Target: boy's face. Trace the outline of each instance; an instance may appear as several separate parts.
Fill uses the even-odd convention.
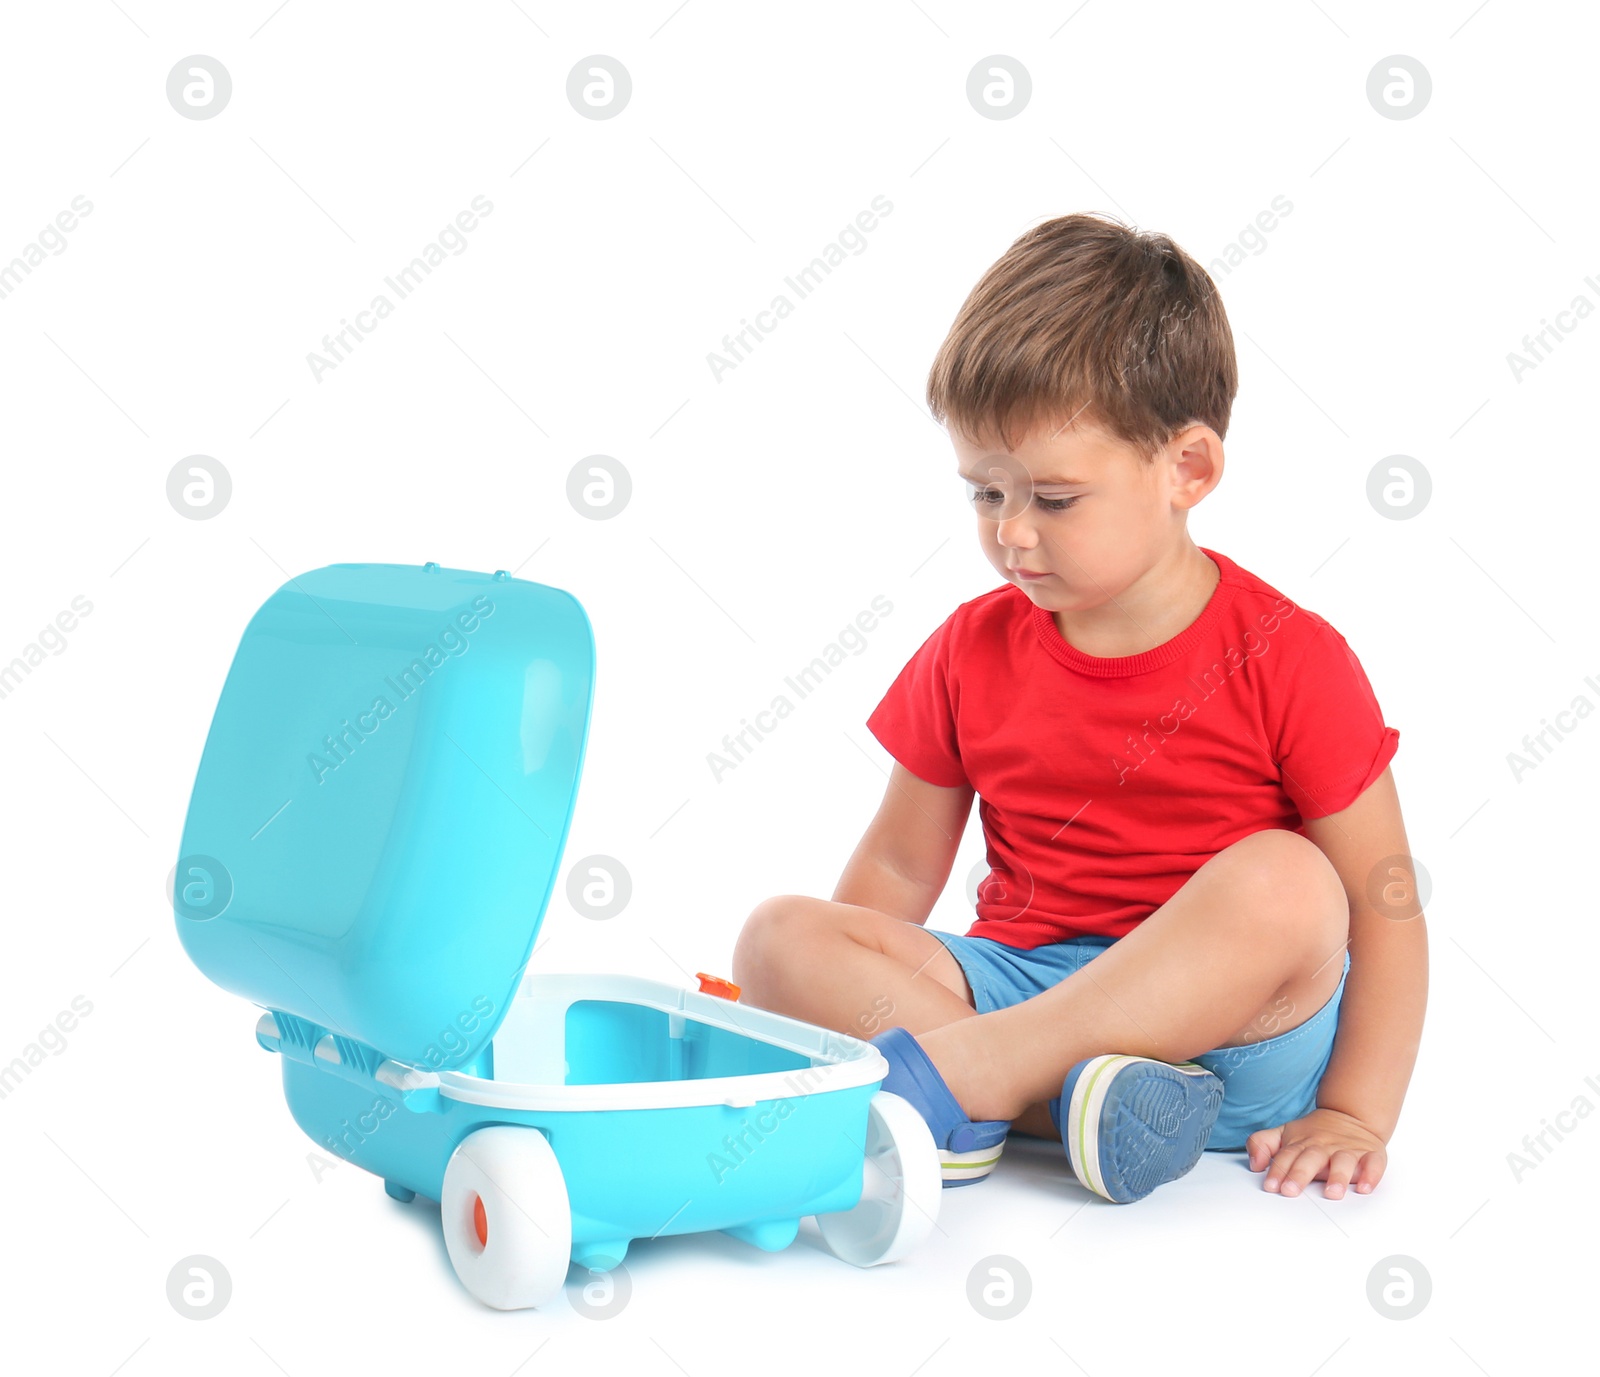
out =
[[[1082,419],[1063,428],[1036,427],[1011,451],[950,431],[968,500],[977,514],[980,542],[994,569],[1023,589],[1035,604],[1051,611],[1082,610],[1114,598],[1157,564],[1184,537],[1186,512],[1220,479],[1220,441],[1207,426],[1195,426],[1177,436],[1149,463],[1143,462],[1135,449]]]

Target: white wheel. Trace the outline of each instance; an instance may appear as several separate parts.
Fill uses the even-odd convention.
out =
[[[903,1097],[881,1090],[870,1100],[862,1194],[858,1205],[847,1211],[817,1215],[817,1224],[830,1250],[842,1260],[863,1267],[891,1262],[908,1254],[923,1242],[933,1229],[941,1201],[943,1186],[940,1163],[932,1135],[922,1117]]]
[[[460,1143],[447,1163],[441,1194],[441,1218],[446,1247],[456,1273],[466,1290],[485,1305],[504,1310],[534,1307],[556,1296],[565,1284],[571,1253],[571,1210],[559,1163],[545,1136],[534,1128],[496,1126],[477,1130]]]

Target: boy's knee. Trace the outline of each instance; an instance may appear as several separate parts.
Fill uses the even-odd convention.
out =
[[[1322,943],[1343,941],[1348,933],[1348,900],[1338,873],[1329,859],[1308,837],[1282,829],[1267,829],[1254,833],[1227,849],[1237,873],[1234,878],[1242,894],[1252,901],[1247,906],[1280,930],[1285,917],[1301,920]]]
[[[807,920],[806,911],[810,903],[806,896],[784,894],[767,898],[756,905],[747,918],[736,941],[732,959],[732,979],[741,986],[754,985],[770,968],[771,963],[785,952],[792,958],[798,933]]]
[[[740,938],[748,934],[759,940],[769,937],[776,932],[792,929],[801,918],[803,910],[810,901],[804,896],[788,894],[771,896],[757,904],[745,921]]]

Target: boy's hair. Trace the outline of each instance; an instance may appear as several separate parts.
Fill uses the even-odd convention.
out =
[[[926,396],[934,418],[976,440],[997,434],[1005,447],[1040,423],[1059,428],[1075,417],[1132,445],[1145,462],[1185,426],[1200,421],[1225,438],[1238,379],[1232,333],[1215,284],[1203,268],[1164,234],[1140,233],[1108,217],[1079,213],[1054,218],[1024,233],[988,270],[966,298],[930,370]]]

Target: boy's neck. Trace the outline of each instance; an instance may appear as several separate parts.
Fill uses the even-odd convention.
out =
[[[1221,570],[1192,540],[1186,539],[1171,555],[1159,561],[1113,599],[1091,609],[1053,612],[1056,627],[1067,643],[1084,654],[1106,659],[1138,655],[1173,639],[1197,619],[1206,606],[1220,581]]]

